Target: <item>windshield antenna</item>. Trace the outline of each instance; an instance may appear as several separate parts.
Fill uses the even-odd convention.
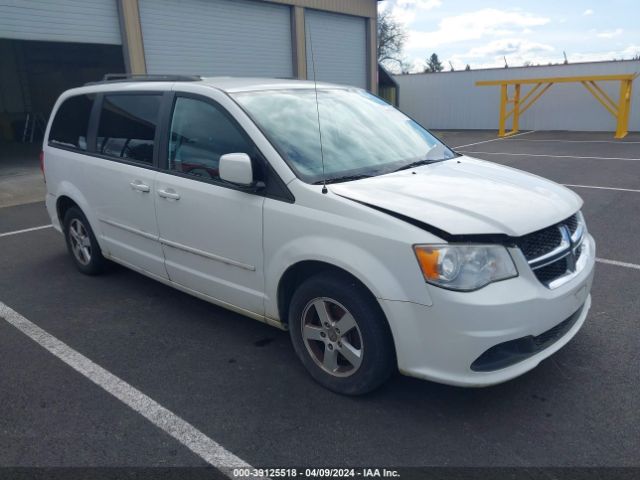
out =
[[[325,194],[328,192],[326,184],[326,176],[325,171],[324,156],[320,115],[318,96],[317,82],[316,77],[316,69],[313,45],[311,30],[309,27],[309,38],[310,44],[313,75],[314,86],[316,105],[318,125],[318,129],[320,145],[320,149],[322,166],[322,180],[323,182],[322,193]]]

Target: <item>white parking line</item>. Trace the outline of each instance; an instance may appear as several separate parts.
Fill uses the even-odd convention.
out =
[[[622,191],[640,193],[640,190],[636,189],[619,188],[613,187],[591,186],[581,185],[567,184],[563,184],[564,186],[578,188],[598,189],[605,190]]]
[[[54,227],[53,226],[52,224],[35,227],[25,229],[14,231],[4,233],[0,233],[0,237],[3,237],[15,235],[23,233],[45,229]]]
[[[464,145],[454,146],[452,148],[456,149],[470,146],[482,144],[501,140],[505,140],[524,135],[525,135],[536,132],[533,130],[529,131],[512,135],[513,136],[495,138],[488,140],[478,142]]]
[[[640,265],[626,262],[623,262],[612,260],[600,258],[596,258],[596,261],[600,263],[612,265],[622,267],[640,270]]]
[[[526,153],[518,153],[496,152],[467,151],[463,150],[457,150],[463,153],[474,154],[500,155],[513,156],[543,157],[558,158],[585,159],[612,160],[631,161],[640,161],[640,158],[632,158],[610,157],[579,156],[565,155],[536,154]]]
[[[513,141],[530,142],[550,142],[573,143],[600,143],[622,145],[631,145],[640,144],[640,141],[622,141],[600,140],[574,140],[552,139],[517,139]],[[504,140],[511,140],[511,138],[507,138]]]
[[[234,478],[233,473],[233,468],[253,468],[243,460],[239,458],[193,426],[118,377],[106,370],[45,331],[0,301],[0,318],[5,320],[62,361],[150,421],[207,462],[230,478]]]

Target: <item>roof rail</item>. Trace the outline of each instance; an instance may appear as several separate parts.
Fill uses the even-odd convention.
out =
[[[182,81],[200,81],[202,77],[195,75],[158,74],[141,74],[119,73],[109,73],[104,75],[102,81],[92,82],[87,83],[87,85],[92,85],[109,82],[109,83],[116,82],[155,81],[160,82],[167,81],[165,82]]]

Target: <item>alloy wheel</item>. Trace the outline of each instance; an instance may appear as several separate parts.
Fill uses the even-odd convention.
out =
[[[361,365],[363,356],[363,344],[361,332],[353,315],[340,303],[330,298],[322,297],[311,300],[306,306],[303,312],[301,325],[302,335],[306,349],[316,364],[329,374],[339,377],[347,377],[353,375]]]
[[[75,218],[71,220],[69,227],[69,237],[73,253],[77,261],[84,266],[88,265],[91,261],[91,242],[89,234],[86,228],[80,219]]]

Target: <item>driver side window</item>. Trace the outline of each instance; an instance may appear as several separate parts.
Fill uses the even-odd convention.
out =
[[[228,153],[246,153],[253,157],[253,146],[249,144],[238,128],[219,108],[207,102],[187,97],[177,97],[175,104],[171,125],[169,141],[169,170],[206,179],[219,179],[219,173],[218,165],[221,156]]]

